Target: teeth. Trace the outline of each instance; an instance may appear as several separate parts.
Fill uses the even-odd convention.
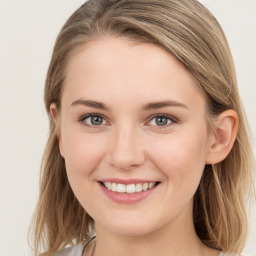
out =
[[[108,190],[111,190],[115,192],[117,191],[117,184],[116,183],[112,183],[111,186],[112,187]]]
[[[134,193],[136,191],[135,186],[135,184],[128,184],[130,185],[126,185],[126,193]]]
[[[123,184],[117,184],[117,192],[120,193],[125,193],[126,191],[126,186]]]
[[[155,183],[151,182],[150,184],[149,182],[149,189],[150,189],[154,187]]]
[[[127,193],[131,194],[134,193],[148,190],[153,188],[156,184],[156,182],[146,183],[126,184],[128,185],[122,184],[120,184],[108,182],[103,182],[103,183],[107,189],[112,191],[114,192],[123,193]]]
[[[143,184],[139,183],[137,184],[136,185],[136,192],[141,192],[142,190],[142,185]]]
[[[142,187],[143,191],[146,191],[148,188],[148,183],[144,183]]]
[[[112,185],[111,182],[106,182],[105,185],[110,191],[112,189]]]

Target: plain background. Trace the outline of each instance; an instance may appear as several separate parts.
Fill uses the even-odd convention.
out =
[[[39,167],[48,131],[48,123],[43,104],[43,90],[46,73],[55,39],[61,27],[74,10],[80,6],[84,1],[74,0],[0,0],[0,143],[1,174],[0,179],[0,256],[17,256],[30,255],[27,240],[27,231],[38,193]],[[235,61],[240,91],[254,136],[256,136],[256,15],[256,0],[201,0],[218,19],[227,35]],[[256,208],[254,204],[251,214],[250,231],[249,238],[244,252],[256,256]]]

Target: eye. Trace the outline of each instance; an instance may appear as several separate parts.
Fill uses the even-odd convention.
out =
[[[172,124],[172,123],[176,123],[176,120],[174,118],[167,115],[161,114],[162,115],[157,115],[152,118],[149,122],[149,124],[155,126],[159,126],[163,127],[164,126],[168,126]]]
[[[79,121],[83,124],[87,126],[97,126],[106,125],[107,123],[107,122],[101,115],[95,114],[91,114],[84,116],[79,119]]]

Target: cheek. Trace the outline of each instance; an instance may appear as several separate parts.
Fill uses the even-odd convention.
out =
[[[90,214],[90,211],[88,211],[92,207],[91,203],[97,201],[95,186],[91,186],[94,182],[94,172],[97,167],[101,161],[104,154],[104,140],[99,136],[92,136],[89,134],[87,134],[67,129],[62,131],[62,144],[65,161],[67,176],[71,187],[76,197],[81,204],[87,211]],[[89,197],[92,200],[88,200]]]
[[[165,174],[168,180],[178,186],[184,187],[186,189],[191,184],[193,188],[197,187],[200,181],[202,173],[204,169],[207,147],[207,133],[203,130],[199,131],[195,130],[194,132],[192,130],[179,134],[174,134],[170,135],[168,139],[162,140],[157,140],[153,143],[155,147],[152,147],[151,155],[155,165]]]
[[[68,173],[72,173],[78,176],[86,176],[94,170],[101,160],[104,154],[104,137],[99,135],[95,136],[88,134],[82,133],[75,130],[73,132],[70,128],[62,131],[62,140],[63,156],[65,159],[66,167]]]

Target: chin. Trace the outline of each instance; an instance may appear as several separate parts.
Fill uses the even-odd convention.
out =
[[[110,230],[108,230],[117,235],[129,237],[137,237],[146,235],[152,232],[153,230],[149,229],[151,228],[146,228],[142,226],[140,226],[132,227],[131,224],[130,225],[124,226],[114,227]]]
[[[97,233],[97,228],[101,226],[109,232],[110,232],[117,235],[126,236],[143,236],[150,233],[154,230],[154,226],[149,222],[144,219],[132,218],[124,217],[120,219],[114,218],[112,218],[110,222],[106,221],[105,223],[99,223],[99,225],[96,225],[96,231]]]

